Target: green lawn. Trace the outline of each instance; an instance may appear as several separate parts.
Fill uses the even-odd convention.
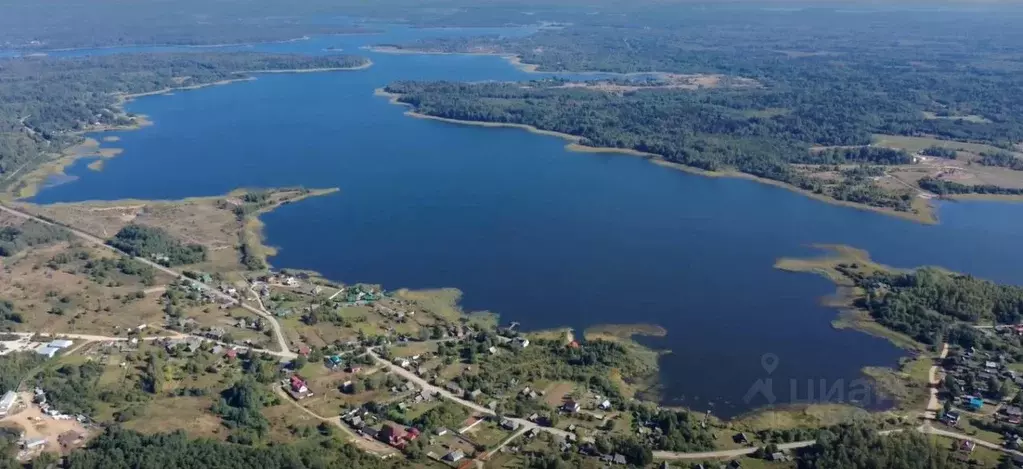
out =
[[[1001,444],[1003,440],[1003,436],[998,433],[978,428],[970,423],[968,417],[964,415],[960,420],[959,425],[961,428],[963,433],[974,436],[989,442],[996,444]]]

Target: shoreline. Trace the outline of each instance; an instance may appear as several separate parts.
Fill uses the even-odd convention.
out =
[[[772,268],[790,273],[819,275],[830,281],[836,288],[835,292],[819,299],[822,305],[837,311],[837,316],[830,322],[834,329],[849,329],[886,340],[898,348],[910,353],[919,353],[927,348],[910,337],[885,327],[873,319],[866,310],[857,307],[854,302],[865,295],[864,291],[860,288],[846,275],[836,269],[839,264],[853,264],[866,271],[911,272],[918,268],[897,268],[878,263],[872,260],[868,252],[847,245],[827,244],[813,244],[812,248],[821,251],[820,255],[809,257],[784,257],[776,259]]]
[[[19,200],[34,197],[42,188],[49,176],[66,175],[65,170],[79,159],[94,156],[105,159],[119,155],[121,149],[97,149],[96,155],[86,154],[77,154],[74,149],[96,140],[87,136],[83,142],[61,149],[55,158],[46,161],[26,173],[0,193],[0,198]],[[248,81],[257,80],[253,75],[206,83],[164,88],[147,92],[135,93],[115,93],[116,100],[114,107],[119,114],[128,116],[125,105],[139,98],[152,96],[167,95],[177,91],[187,91]],[[154,125],[148,116],[139,114],[133,117],[134,123],[126,125],[100,125],[69,133],[75,135],[86,135],[96,133],[131,131]],[[231,72],[236,74],[291,73],[304,73],[365,70],[373,65],[373,61],[366,58],[366,62],[354,67],[338,67],[306,69],[256,70]],[[97,162],[90,163],[89,170],[100,171],[105,163]],[[104,150],[116,150],[108,156],[103,154]]]
[[[282,206],[299,202],[309,198],[329,195],[340,191],[339,187],[320,189],[309,189],[308,192],[280,202],[259,209],[253,213],[245,216],[242,222],[240,237],[243,244],[249,243],[250,247],[255,251],[252,255],[260,259],[267,268],[271,267],[268,258],[277,254],[279,249],[266,243],[265,225],[260,216],[271,212]],[[229,194],[236,194],[251,191],[251,189],[238,189]],[[295,189],[295,188],[278,188],[273,190],[278,192]]]
[[[204,204],[234,198],[238,198],[246,194],[266,191],[276,194],[289,194],[276,202],[249,213],[237,219],[239,242],[247,245],[255,251],[250,255],[259,257],[269,268],[266,258],[275,254],[278,249],[265,243],[265,223],[260,219],[262,215],[269,213],[285,205],[299,202],[309,198],[328,195],[340,192],[340,187],[310,189],[292,186],[266,188],[244,187],[235,189],[225,194],[187,197],[178,199],[142,199],[90,200],[44,204],[20,201],[13,201],[11,205],[21,210],[35,214],[43,213],[40,208],[80,207],[96,210],[129,206],[137,207],[171,205],[184,206],[195,204]],[[104,237],[99,234],[88,232],[93,236]]]
[[[308,193],[299,195],[285,203],[281,203],[263,208],[253,213],[262,213],[266,209],[278,208],[279,206],[317,196],[335,193],[340,191],[340,187],[309,189],[295,186],[265,187],[240,187],[223,194],[213,195],[204,195],[173,199],[142,199],[132,198],[108,200],[96,199],[68,202],[58,202],[42,204],[20,201],[13,203],[16,207],[21,208],[42,207],[40,206],[54,207],[84,205],[91,205],[101,208],[108,206],[157,204],[182,204],[213,201],[226,198],[241,196],[245,194],[260,191],[270,191],[276,193],[307,190]]]
[[[833,284],[837,290],[832,294],[819,298],[822,305],[838,313],[831,323],[832,328],[838,330],[850,330],[884,340],[899,349],[902,354],[897,365],[876,365],[864,366],[860,371],[870,381],[871,385],[881,398],[888,397],[893,403],[893,409],[900,410],[917,406],[917,398],[911,391],[911,378],[904,372],[908,365],[921,357],[928,357],[932,352],[929,347],[904,334],[884,326],[872,317],[869,311],[857,305],[857,301],[866,297],[867,292],[856,284],[854,279],[839,269],[840,264],[856,266],[856,276],[878,271],[895,272],[912,272],[919,268],[905,269],[895,268],[874,262],[868,252],[845,245],[825,244],[814,244],[813,248],[823,252],[819,256],[798,258],[778,258],[773,268],[787,272],[822,276]]]
[[[368,69],[374,65],[373,60],[367,59],[365,63],[351,67],[331,67],[300,69],[284,69],[262,70],[245,70],[233,72],[240,74],[288,74],[311,73],[333,72],[342,71],[355,71]],[[248,77],[254,80],[255,77]]]
[[[96,50],[105,50],[125,48],[160,47],[205,48],[219,48],[230,47],[253,46],[271,44],[285,44],[309,40],[317,36],[322,36],[326,37],[337,36],[380,34],[381,30],[368,29],[366,30],[357,30],[350,32],[344,32],[321,34],[306,35],[286,39],[227,43],[199,44],[155,43],[150,44],[142,43],[123,45],[114,45],[87,47],[71,47],[47,49],[38,50],[34,53],[65,52]],[[10,50],[22,52],[27,51],[34,49],[23,49],[15,48]]]
[[[517,68],[528,73],[553,74],[568,74],[586,76],[602,76],[625,77],[648,76],[666,76],[675,75],[675,72],[659,71],[624,72],[585,70],[576,71],[570,70],[540,70],[541,65],[537,64],[524,62],[521,55],[513,53],[491,52],[453,52],[419,49],[414,49],[385,45],[362,46],[361,49],[376,53],[399,55],[457,55],[480,56],[492,56],[501,57]]]
[[[940,196],[938,198],[943,200],[960,201],[990,201],[1006,203],[1023,202],[1023,195],[997,194],[989,194],[972,193],[968,194],[955,194]]]
[[[63,149],[56,158],[47,161],[21,176],[17,181],[0,194],[0,198],[18,200],[34,197],[51,176],[67,175],[65,170],[79,160],[87,158],[95,159],[87,165],[90,170],[97,171],[101,170],[106,160],[119,156],[124,150],[120,148],[102,148],[99,140],[87,136],[82,142]],[[143,118],[145,125],[140,124],[133,127],[137,128],[148,125],[148,121]]]
[[[785,189],[824,203],[887,215],[922,224],[935,225],[939,223],[935,207],[928,202],[921,213],[900,212],[831,198],[802,189],[787,183],[736,171],[708,171],[665,160],[661,155],[625,148],[603,147],[592,147],[580,144],[582,137],[555,131],[544,130],[525,124],[471,121],[433,116],[416,112],[410,104],[398,101],[400,94],[388,92],[383,88],[379,88],[374,91],[374,95],[389,98],[390,103],[411,108],[403,114],[416,118],[434,120],[454,124],[487,127],[496,127],[515,128],[537,134],[558,137],[570,142],[564,147],[569,151],[584,153],[611,153],[642,157],[657,165],[705,177],[719,177],[744,179]]]
[[[540,71],[538,64],[524,63],[520,55],[514,54],[505,54],[493,52],[451,52],[407,49],[390,46],[371,46],[362,46],[361,49],[376,53],[398,55],[456,55],[479,56],[492,56],[499,57],[507,61],[516,68],[527,73],[556,73]],[[589,72],[596,74],[603,72]]]

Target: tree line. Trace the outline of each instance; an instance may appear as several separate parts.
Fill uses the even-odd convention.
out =
[[[920,188],[939,195],[983,194],[996,195],[1023,195],[1023,188],[1012,188],[986,184],[970,185],[962,184],[957,182],[944,180],[928,176],[920,179],[917,183]]]
[[[57,156],[67,147],[82,141],[81,131],[100,126],[119,126],[132,124],[134,115],[120,111],[120,95],[151,92],[163,89],[205,84],[244,77],[243,71],[345,67],[363,65],[365,58],[346,55],[311,56],[241,52],[229,53],[198,53],[171,53],[119,54],[68,58],[34,57],[0,59],[0,119],[0,181],[6,185],[14,182],[7,177],[16,171],[21,175],[50,158]]]
[[[387,90],[401,95],[399,100],[428,115],[461,120],[523,124],[582,137],[581,143],[588,146],[622,148],[660,155],[670,161],[710,171],[733,169],[760,177],[785,182],[806,190],[835,198],[903,211],[910,211],[911,194],[896,194],[882,189],[870,180],[845,180],[838,184],[831,184],[808,175],[793,165],[876,164],[909,164],[912,156],[902,151],[868,146],[875,130],[865,122],[866,116],[852,117],[842,107],[863,108],[865,97],[853,97],[845,104],[835,100],[806,107],[785,115],[768,118],[749,116],[740,108],[747,105],[739,94],[720,92],[681,92],[673,90],[649,89],[620,94],[563,86],[564,81],[544,80],[527,84],[505,83],[395,82],[387,86]],[[811,149],[811,145],[851,145],[857,148]],[[890,103],[875,100],[873,106],[879,109],[891,107]],[[834,114],[822,115],[818,105],[837,110]]]
[[[797,461],[799,469],[871,469],[875,468],[896,469],[964,469],[972,466],[955,458],[954,453],[947,448],[938,445],[926,436],[913,431],[908,431],[883,435],[869,428],[851,425],[846,425],[836,429],[826,430],[819,434],[814,445],[800,452]]]
[[[72,452],[60,467],[64,469],[159,469],[171,467],[182,469],[385,469],[405,466],[401,460],[384,460],[365,452],[332,436],[312,436],[296,443],[255,447],[205,439],[190,439],[182,432],[146,435],[114,426],[109,428],[83,449]]]
[[[1018,343],[1006,343],[1005,339],[993,337],[979,332],[970,326],[976,324],[1016,324],[1023,320],[1023,288],[1012,285],[1002,285],[970,276],[953,273],[934,268],[924,268],[909,272],[896,272],[880,271],[866,275],[858,274],[850,265],[839,265],[838,269],[854,280],[858,286],[866,290],[866,295],[857,304],[868,311],[881,325],[904,334],[924,344],[937,345],[945,341],[968,348],[975,347],[1006,351],[1019,358],[1023,358],[1023,350]]]

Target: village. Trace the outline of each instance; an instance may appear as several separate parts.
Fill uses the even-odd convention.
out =
[[[1019,393],[1023,385],[1023,370],[1013,358],[1005,354],[955,347],[939,362],[942,374],[939,393],[943,400],[942,407],[936,419],[946,426],[1014,451],[1023,450],[1023,394]],[[1023,326],[1000,326],[992,329],[992,333],[1007,336],[1014,336],[1023,331]],[[978,448],[975,441],[959,440],[957,449],[964,458]],[[1016,454],[1011,458],[1016,467],[1023,467],[1023,455]]]
[[[290,376],[280,382],[280,388],[298,404],[322,416],[340,412],[339,421],[359,437],[384,443],[412,457],[421,456],[459,468],[465,461],[517,456],[521,452],[553,447],[564,453],[577,453],[598,459],[610,465],[626,465],[629,459],[622,454],[601,452],[595,444],[597,436],[633,432],[629,413],[598,392],[569,382],[521,382],[513,377],[508,383],[485,385],[490,391],[466,386],[487,364],[487,358],[510,357],[531,348],[531,340],[515,332],[516,323],[500,329],[503,335],[489,335],[483,332],[456,326],[444,330],[438,339],[405,338],[379,346],[371,342],[323,351],[303,349],[300,353],[309,362],[285,372]],[[438,350],[481,346],[487,352],[474,364],[463,363]],[[642,425],[636,431],[639,436],[656,437],[661,430],[651,423],[649,427]],[[386,360],[387,364],[369,357],[370,352]],[[414,376],[428,384],[418,384],[405,376]],[[581,346],[575,341],[560,346],[571,348]]]
[[[523,334],[517,322],[500,326],[488,315],[467,315],[456,307],[457,296],[444,292],[386,291],[374,285],[339,285],[302,272],[273,272],[232,280],[200,272],[186,272],[186,277],[199,281],[179,280],[162,287],[163,324],[142,324],[117,330],[115,338],[92,337],[83,341],[29,334],[6,335],[0,345],[0,354],[29,350],[47,361],[68,355],[102,366],[105,386],[147,378],[139,360],[160,360],[178,392],[205,402],[216,397],[229,380],[252,373],[273,377],[272,388],[286,403],[340,427],[353,436],[414,460],[421,458],[457,469],[473,463],[510,461],[549,451],[595,460],[607,467],[646,464],[639,456],[608,445],[607,441],[626,438],[654,449],[671,428],[635,408],[632,400],[593,380],[559,377],[559,356],[573,356],[593,345],[566,335]],[[983,352],[957,350],[941,363],[946,371],[947,406],[938,419],[959,432],[997,442],[1009,451],[1023,447],[1023,431],[1018,430],[1023,415],[1016,391],[1023,380],[1011,357]],[[34,424],[19,439],[24,459],[44,451],[60,452],[81,444],[94,429],[125,414],[123,409],[105,408],[97,417],[52,406],[42,388],[3,396],[0,416],[20,415],[18,425]],[[733,435],[725,448],[752,452],[762,442],[741,432]],[[756,456],[756,460],[784,465],[792,460],[792,451],[779,450]],[[273,351],[274,319],[281,323],[289,350]],[[977,448],[973,439],[958,440],[957,453],[968,459]],[[143,429],[151,410],[134,410],[139,415],[127,425]],[[722,467],[738,468],[749,462],[750,457],[722,460]],[[240,306],[239,302],[257,305],[267,316],[258,315]],[[193,410],[207,415],[211,406],[207,404]],[[1019,333],[998,327],[992,334]],[[230,429],[208,430],[221,435]],[[709,413],[700,424],[707,429]]]

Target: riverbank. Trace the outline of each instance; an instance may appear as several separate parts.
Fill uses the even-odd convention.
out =
[[[515,128],[537,134],[557,137],[568,141],[566,150],[583,153],[610,153],[642,157],[658,165],[705,177],[722,177],[744,179],[789,190],[818,201],[840,206],[887,215],[923,224],[939,224],[936,209],[932,204],[923,199],[914,200],[915,213],[897,211],[892,209],[877,207],[846,201],[839,200],[809,191],[784,182],[765,178],[732,170],[720,171],[709,171],[669,161],[657,154],[625,148],[605,147],[593,147],[581,144],[582,137],[560,132],[540,129],[526,124],[491,122],[461,120],[428,115],[415,111],[413,106],[399,101],[401,94],[391,93],[382,88],[374,90],[375,95],[388,98],[390,103],[409,107],[405,115],[416,118],[434,120],[454,124],[498,128]]]

